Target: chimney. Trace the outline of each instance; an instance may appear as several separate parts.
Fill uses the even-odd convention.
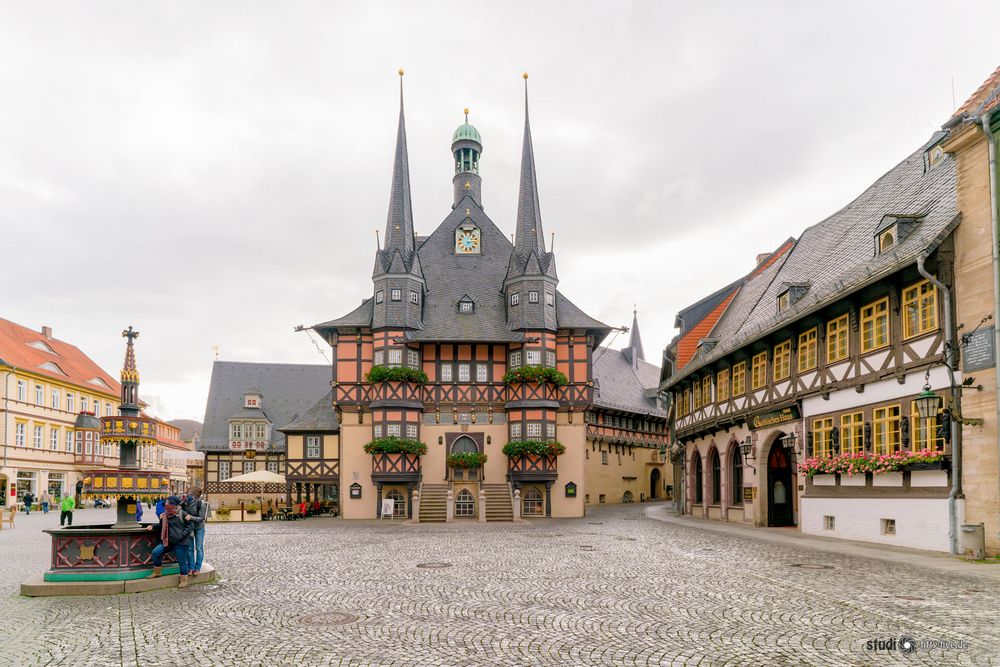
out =
[[[40,331],[47,340],[52,340],[52,328],[48,326],[43,326]]]
[[[758,267],[768,259],[771,255],[771,253],[764,253],[756,255],[756,265]]]

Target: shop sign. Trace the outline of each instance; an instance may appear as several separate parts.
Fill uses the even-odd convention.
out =
[[[577,495],[577,486],[574,482],[570,482],[565,485],[565,496],[568,498],[575,498]]]
[[[743,498],[744,502],[749,503],[753,502],[756,496],[756,487],[751,487],[743,487]]]
[[[791,421],[795,421],[801,419],[797,406],[792,405],[781,409],[771,411],[754,416],[750,418],[750,425],[752,430],[756,430]]]
[[[362,496],[362,488],[360,484],[354,482],[349,488],[350,499],[360,499]]]

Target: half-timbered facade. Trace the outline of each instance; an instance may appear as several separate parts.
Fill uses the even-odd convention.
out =
[[[311,415],[331,428],[321,433],[307,423],[293,424],[289,436],[317,437],[324,448],[336,432],[342,513],[346,518],[374,518],[386,497],[393,500],[394,516],[407,516],[419,491],[421,521],[454,518],[509,519],[512,515],[583,516],[586,503],[621,502],[663,496],[670,484],[652,453],[666,447],[665,413],[657,398],[658,368],[638,357],[628,363],[600,365],[599,358],[620,359],[623,352],[598,347],[611,328],[586,314],[559,291],[554,253],[546,245],[541,221],[531,135],[526,108],[519,195],[513,240],[484,213],[479,168],[483,147],[480,133],[467,121],[456,130],[451,146],[454,162],[452,210],[429,236],[417,237],[413,226],[404,117],[401,103],[388,218],[382,245],[376,253],[370,296],[353,312],[311,327],[333,347],[333,382],[325,416]],[[429,450],[423,455],[366,453],[364,444],[393,437],[425,443]],[[566,450],[558,456],[508,456],[502,452],[506,442],[559,442]],[[615,457],[613,474],[597,452]],[[625,398],[617,405],[612,398],[620,388]],[[511,377],[511,371],[527,373],[521,380]],[[595,476],[594,465],[609,471]]]
[[[955,202],[955,163],[935,150],[943,136],[939,133],[841,210],[758,260],[758,266],[747,276],[684,311],[678,319],[682,331],[668,349],[674,367],[661,386],[674,397],[675,458],[683,465],[686,511],[698,517],[774,526],[797,525],[805,532],[944,550],[949,540],[949,465],[911,466],[884,474],[866,474],[856,462],[857,474],[815,474],[817,460],[829,462],[847,454],[861,460],[924,450],[949,457],[949,437],[939,437],[937,420],[920,420],[913,402],[927,384],[944,397],[950,383],[942,361],[946,318],[938,284],[953,292],[953,232],[960,219]]]

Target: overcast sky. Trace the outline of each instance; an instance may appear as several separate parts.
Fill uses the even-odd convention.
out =
[[[1000,7],[995,3],[836,2],[628,3],[199,2],[0,2],[0,316],[31,328],[48,325],[116,376],[122,360],[121,330],[131,323],[142,332],[137,349],[144,397],[160,417],[202,419],[215,345],[222,360],[326,363],[308,336],[292,329],[344,314],[370,294],[375,231],[385,225],[398,103],[397,68],[405,67],[407,125],[416,230],[427,235],[449,213],[452,198],[450,139],[466,105],[485,142],[481,166],[485,210],[502,230],[513,232],[523,118],[522,71],[529,70],[532,125],[545,232],[555,232],[561,291],[590,314],[612,325],[628,325],[636,301],[647,355],[654,362],[672,335],[675,311],[750,270],[755,257],[838,209],[929,138],[959,104],[1000,64],[996,38]]]

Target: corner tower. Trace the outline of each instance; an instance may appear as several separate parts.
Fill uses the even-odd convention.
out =
[[[527,73],[524,73],[525,87],[525,118],[514,250],[510,260],[504,284],[507,306],[508,326],[515,330],[536,329],[557,330],[555,300],[558,281],[553,253],[546,251],[542,226],[528,110]]]
[[[482,145],[481,136],[477,129],[468,122],[469,108],[464,109],[465,119],[464,124],[458,127],[454,133],[451,148],[455,163],[455,174],[453,178],[454,194],[453,209],[458,206],[464,196],[470,196],[477,205],[482,209],[481,190],[481,179],[479,175],[479,160],[482,153]]]
[[[403,329],[418,329],[422,327],[422,308],[425,292],[425,283],[415,248],[404,112],[402,79],[404,71],[400,68],[400,109],[389,207],[386,226],[384,245],[377,250],[373,274],[374,292],[372,328],[393,327]]]

